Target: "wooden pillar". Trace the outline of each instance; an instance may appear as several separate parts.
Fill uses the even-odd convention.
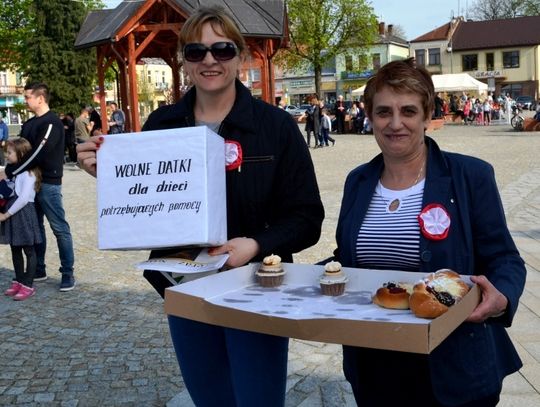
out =
[[[125,61],[119,62],[120,76],[120,90],[119,101],[115,101],[119,104],[119,107],[124,111],[125,115],[125,130],[129,132],[130,131],[134,131],[132,124],[133,122],[130,113],[131,110],[130,105],[130,101],[128,96],[129,92],[127,66]]]
[[[261,62],[261,78],[262,96],[261,94],[262,100],[273,105],[274,101],[269,100],[269,74],[267,54],[268,54],[267,49],[267,40],[263,40],[262,48],[259,52],[259,58]]]
[[[268,62],[268,73],[269,99],[269,103],[274,104],[275,102],[275,77],[274,66],[272,60],[275,53],[274,42],[270,39],[270,48],[266,54],[266,58]]]
[[[180,91],[180,68],[181,64],[176,56],[172,58],[172,64],[171,64],[173,83],[173,94],[174,102],[175,102],[179,101],[181,96]]]
[[[127,67],[129,92],[128,99],[130,112],[125,112],[131,116],[131,131],[137,132],[141,130],[139,115],[136,72],[136,46],[134,33],[129,33],[128,36],[128,67]]]
[[[97,62],[99,94],[101,117],[101,128],[103,133],[106,133],[108,128],[107,124],[106,105],[105,82],[105,73],[107,66],[105,62],[104,51],[102,47],[98,47],[97,52]]]

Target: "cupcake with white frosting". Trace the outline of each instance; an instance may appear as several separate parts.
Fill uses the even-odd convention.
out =
[[[280,256],[273,254],[264,258],[260,268],[255,274],[258,282],[261,286],[266,287],[276,287],[282,284],[284,278],[285,272],[283,269]]]
[[[331,261],[325,265],[325,271],[319,280],[320,284],[321,291],[323,295],[336,296],[342,295],[344,292],[346,283],[348,280],[347,276],[343,273],[341,264],[336,261]]]

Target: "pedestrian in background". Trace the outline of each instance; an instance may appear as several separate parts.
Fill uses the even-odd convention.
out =
[[[315,244],[319,238],[324,212],[309,151],[297,124],[289,113],[255,98],[237,78],[237,73],[243,63],[247,47],[238,26],[223,8],[215,6],[196,10],[183,25],[178,39],[185,70],[195,86],[176,104],[159,108],[149,116],[142,130],[154,130],[193,126],[205,124],[228,141],[237,143],[241,146],[244,157],[271,157],[242,165],[242,169],[232,168],[226,173],[228,242],[210,250],[211,255],[229,253],[227,267],[239,267],[274,253],[287,262],[292,262],[292,254]],[[170,330],[184,382],[196,406],[245,406],[278,407],[284,405],[287,378],[288,338],[216,326],[169,315]],[[91,141],[77,146],[80,165],[91,174],[96,175],[96,151],[107,137],[93,137]],[[145,275],[161,295],[170,282],[158,273],[147,271]],[[167,251],[154,251],[153,256],[163,256]],[[178,144],[181,149],[182,141],[179,136]]]
[[[321,140],[321,138],[322,130],[321,132],[322,122],[323,110],[326,109],[328,116],[328,111],[325,107],[325,104],[323,100],[321,100],[317,103],[319,103],[319,109],[320,115],[319,119],[320,123],[319,128],[319,140]],[[328,146],[328,142],[332,142],[332,145],[335,145],[336,141],[331,135],[332,130],[334,130],[332,124],[332,120],[330,119],[331,123],[328,129],[327,139],[325,143],[326,146]],[[323,147],[323,143],[318,146]]]
[[[61,266],[59,270],[61,275],[60,291],[70,291],[75,287],[73,242],[69,225],[66,219],[62,199],[62,185],[64,157],[64,146],[65,138],[63,124],[57,115],[50,110],[49,105],[50,94],[48,86],[43,83],[34,82],[26,85],[24,89],[24,96],[27,108],[36,115],[24,123],[21,130],[21,136],[30,142],[32,150],[27,159],[17,164],[8,164],[0,178],[11,178],[23,171],[39,167],[42,173],[42,185],[36,196],[36,209],[43,242],[36,246],[37,260],[37,268],[34,281],[42,281],[47,279],[45,259],[46,245],[46,237],[44,219],[46,217],[55,236],[58,248]]]
[[[81,108],[79,116],[75,119],[74,126],[74,135],[77,143],[82,143],[87,142],[90,136],[90,133],[94,126],[94,123],[89,120],[90,112],[88,108],[84,107]]]
[[[108,124],[109,126],[109,133],[114,134],[123,133],[125,124],[125,115],[123,111],[119,109],[115,102],[110,102],[111,115],[111,119]]]
[[[338,134],[344,134],[345,132],[345,122],[346,110],[345,104],[343,100],[343,95],[339,95],[337,100],[335,104],[334,111],[336,122],[336,129]]]
[[[315,130],[314,123],[315,106],[313,104],[313,97],[310,97],[309,102],[309,106],[305,113],[306,121],[305,127],[306,137],[306,142],[308,147],[311,147],[311,138],[312,132],[314,137],[314,147],[317,147],[318,142],[318,138]]]
[[[40,187],[41,173],[38,167],[34,167],[33,169],[21,172],[13,178],[15,195],[7,201],[5,213],[0,213],[1,243],[6,243],[10,245],[15,275],[11,285],[4,294],[11,297],[15,300],[24,300],[34,295],[36,290],[33,285],[37,262],[35,246],[42,242],[34,201],[35,196]],[[7,141],[7,162],[14,165],[20,162],[26,154],[30,152],[32,148],[29,142],[21,137]],[[24,263],[23,253],[26,258],[26,268]]]
[[[4,166],[5,164],[5,155],[6,143],[9,138],[9,130],[7,125],[3,120],[2,114],[0,112],[0,166]]]
[[[320,132],[320,137],[319,142],[321,146],[326,145],[324,146],[329,146],[329,133],[331,130],[331,120],[329,116],[328,117],[328,112],[326,108],[323,108],[322,111],[321,121]]]
[[[90,112],[89,121],[95,123],[90,131],[91,136],[99,134],[103,133],[102,132],[102,125],[101,116],[95,107],[91,106],[92,105],[87,105],[86,107],[89,112]]]
[[[321,110],[321,105],[322,101],[320,102],[318,97],[319,96],[315,95],[311,97],[311,101],[313,108],[313,129],[315,144],[315,148],[322,147],[319,141],[320,140],[320,136]]]
[[[60,118],[64,126],[65,140],[65,152],[70,162],[76,162],[76,142],[74,130],[74,123],[75,121],[72,113],[68,113],[60,116]]]

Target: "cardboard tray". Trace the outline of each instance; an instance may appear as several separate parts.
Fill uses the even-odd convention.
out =
[[[215,325],[314,341],[426,354],[430,353],[458,326],[468,317],[480,300],[480,290],[475,284],[466,296],[457,304],[451,307],[448,312],[433,320],[417,318],[408,310],[388,310],[371,303],[371,296],[385,282],[391,281],[416,282],[425,275],[421,273],[346,268],[342,269],[349,278],[344,295],[337,297],[324,296],[320,293],[319,278],[324,271],[322,266],[283,263],[286,273],[283,285],[276,288],[263,288],[256,283],[254,274],[260,264],[255,263],[206,277],[167,289],[165,295],[165,313]],[[464,280],[470,284],[469,277],[463,276]]]

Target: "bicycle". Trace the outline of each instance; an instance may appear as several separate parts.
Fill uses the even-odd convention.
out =
[[[522,110],[520,105],[513,105],[512,108],[513,115],[510,122],[511,126],[517,131],[523,131],[524,127],[524,118],[521,114]]]

